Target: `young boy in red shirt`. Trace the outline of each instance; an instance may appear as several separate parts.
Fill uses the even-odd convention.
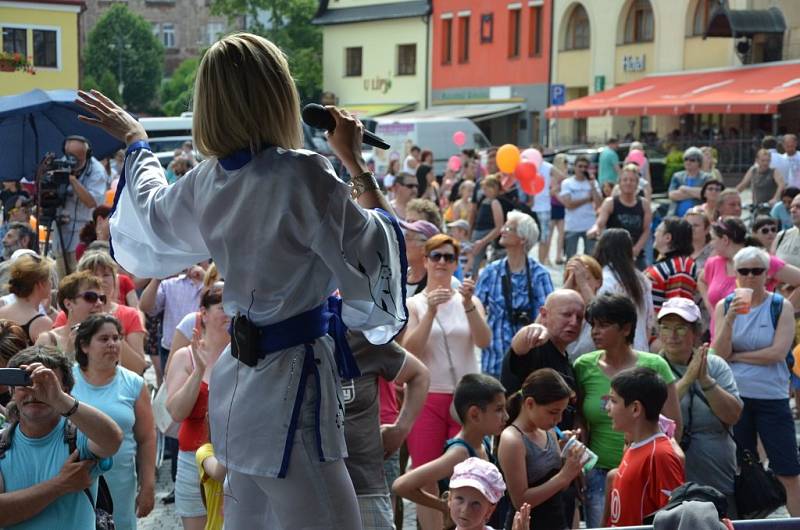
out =
[[[616,472],[609,497],[609,526],[628,526],[641,525],[646,517],[666,505],[672,490],[685,482],[683,462],[676,453],[668,437],[660,431],[658,420],[662,408],[667,398],[667,385],[656,372],[649,368],[638,367],[621,372],[612,379],[607,409],[614,429],[625,433],[626,439],[631,441]]]

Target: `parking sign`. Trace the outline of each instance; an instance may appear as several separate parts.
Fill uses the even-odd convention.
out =
[[[561,106],[565,104],[566,88],[564,84],[552,84],[550,90],[550,104],[553,106]]]

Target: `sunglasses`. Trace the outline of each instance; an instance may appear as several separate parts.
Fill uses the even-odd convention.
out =
[[[774,226],[763,226],[765,227],[761,227],[758,231],[760,233],[765,235],[769,233],[777,233],[778,229]]]
[[[684,162],[693,162],[700,163],[701,161],[700,159],[696,158],[684,158]]]
[[[764,273],[767,270],[764,268],[757,267],[753,268],[739,268],[735,270],[739,275],[744,276],[752,275],[753,276],[758,276]]]
[[[434,252],[428,255],[428,259],[434,262],[439,262],[443,259],[447,263],[454,263],[456,259],[455,254],[449,253],[442,253]]]
[[[107,295],[93,291],[86,291],[78,294],[77,298],[82,298],[88,303],[93,304],[100,300],[104,305],[107,301]]]

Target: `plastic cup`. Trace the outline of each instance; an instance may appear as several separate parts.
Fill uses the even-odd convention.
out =
[[[583,466],[583,471],[586,472],[590,471],[595,465],[599,457],[587,447],[586,448],[581,459],[581,463]],[[561,458],[566,458],[570,449],[576,444],[583,445],[577,438],[572,436],[564,446],[561,453]]]
[[[749,313],[752,299],[753,290],[750,288],[744,288],[740,287],[735,289],[734,293],[745,305],[737,310],[737,314],[745,314]]]

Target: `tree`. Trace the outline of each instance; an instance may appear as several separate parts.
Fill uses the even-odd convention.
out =
[[[213,0],[212,13],[228,16],[229,20],[242,15],[247,15],[247,29],[252,32],[264,36],[280,47],[286,54],[302,102],[316,102],[321,92],[322,80],[322,36],[321,27],[310,24],[318,5],[317,0]]]
[[[200,59],[197,56],[183,61],[176,69],[170,78],[164,81],[161,87],[160,99],[164,113],[169,116],[176,116],[185,111],[191,110],[190,105],[192,98],[196,74]]]
[[[89,33],[87,46],[84,55],[84,66],[85,78],[82,84],[86,86],[90,80],[103,86],[107,84],[110,74],[115,81],[115,86],[122,86],[122,102],[129,110],[138,112],[152,110],[155,106],[155,100],[163,75],[164,51],[163,46],[153,34],[150,24],[142,17],[131,12],[126,5],[115,3],[109,9],[98,21],[93,30]]]

